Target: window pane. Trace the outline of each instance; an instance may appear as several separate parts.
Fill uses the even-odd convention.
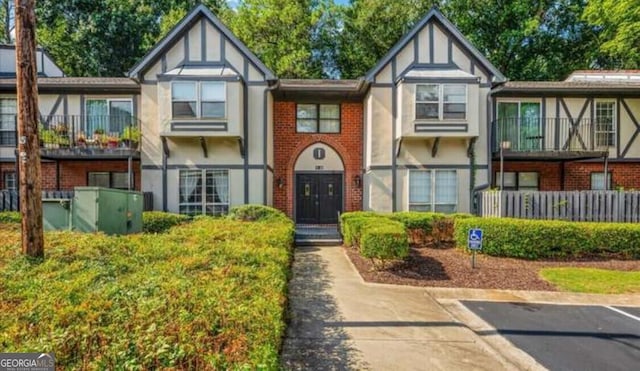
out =
[[[297,122],[297,131],[299,132],[308,133],[313,132],[317,132],[317,122],[315,119],[311,120],[307,119],[298,119]]]
[[[206,203],[229,203],[229,197],[228,170],[211,170],[206,172]]]
[[[443,85],[443,101],[451,103],[466,103],[466,85]]]
[[[108,132],[115,132],[120,134],[124,132],[124,128],[129,126],[132,122],[131,123],[132,111],[132,101],[111,101],[109,109],[109,127],[105,129]]]
[[[514,172],[505,172],[504,175],[504,185],[505,189],[509,188],[514,189],[516,189],[517,185],[516,178],[516,173]],[[496,172],[496,178],[495,182],[497,187],[500,187],[502,181],[500,172]]]
[[[435,204],[444,204],[455,205],[457,202],[457,194],[458,190],[457,185],[457,172],[454,170],[451,171],[447,170],[448,171],[436,171],[435,188]]]
[[[320,118],[329,119],[340,119],[340,110],[339,105],[335,104],[322,104],[324,105],[320,105]]]
[[[409,207],[409,211],[428,212],[432,211],[431,209],[431,205],[429,204],[410,204]]]
[[[439,117],[438,110],[438,103],[416,103],[416,119],[436,119]]]
[[[200,170],[184,170],[180,171],[179,186],[179,197],[180,203],[197,203],[200,207],[200,213],[202,209],[201,202],[202,204],[202,179]]]
[[[111,174],[112,186],[112,188],[124,189],[128,189],[129,181],[128,173],[126,172],[115,172]]]
[[[173,105],[173,117],[196,117],[196,101],[192,102],[173,102],[172,107]]]
[[[16,190],[17,188],[16,172],[4,172],[3,181],[4,179],[4,189],[9,190]]]
[[[537,189],[539,181],[539,174],[536,172],[519,172],[518,175],[518,181],[519,189],[521,190],[525,189],[530,190]]]
[[[592,173],[591,176],[591,189],[594,190],[605,190],[604,173],[600,172],[601,173]],[[607,174],[607,185],[610,186],[611,184],[611,173]],[[608,190],[611,187],[607,187]]]
[[[416,85],[416,102],[422,102],[427,101],[434,102],[438,102],[439,98],[438,85]]]
[[[203,102],[201,109],[202,113],[202,117],[207,118],[225,118],[225,102]]]
[[[466,118],[466,104],[458,103],[445,103],[443,106],[443,118],[448,119],[462,119]]]
[[[202,92],[201,93],[201,97],[202,101],[206,101],[225,102],[225,84],[221,82],[202,82],[201,85]]]
[[[411,171],[409,175],[409,204],[431,204],[431,171]]]
[[[196,101],[196,82],[174,82],[172,85],[172,100],[191,100]]]
[[[298,104],[297,107],[297,118],[302,119],[314,119],[318,117],[317,106],[314,104]]]
[[[340,121],[338,120],[320,120],[320,132],[323,133],[339,133],[340,131]]]
[[[596,119],[595,126],[596,146],[615,146],[615,107],[614,102],[596,102],[595,113]]]
[[[109,173],[107,172],[89,172],[88,175],[88,186],[97,187],[104,187],[109,188],[110,186],[110,182]]]

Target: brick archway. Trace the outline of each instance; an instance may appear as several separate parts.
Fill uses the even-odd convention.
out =
[[[296,133],[296,104],[292,102],[276,102],[274,113],[275,122],[274,145],[274,206],[293,218],[294,214],[293,208],[294,202],[295,165],[300,155],[310,146],[320,143],[332,148],[341,158],[344,169],[344,211],[362,210],[362,185],[356,186],[354,180],[356,176],[362,178],[362,105],[358,103],[342,103],[341,108],[341,121],[342,129],[340,134],[324,134]]]

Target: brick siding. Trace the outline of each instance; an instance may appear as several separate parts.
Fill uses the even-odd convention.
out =
[[[342,158],[345,169],[344,174],[345,200],[343,200],[345,211],[351,211],[362,210],[362,185],[356,187],[353,180],[356,175],[362,177],[363,107],[361,103],[341,103],[341,133],[331,134],[296,133],[296,102],[274,102],[274,160],[275,164],[274,173],[274,206],[284,212],[289,216],[293,218],[294,188],[294,168],[297,158],[306,148],[315,143],[323,143],[333,148]],[[281,189],[277,185],[278,179],[282,179],[285,185]]]
[[[564,166],[564,190],[562,179],[562,164],[553,162],[505,162],[504,165],[505,172],[539,172],[540,191],[579,190],[591,190],[591,174],[595,172],[604,172],[604,162],[577,162],[567,162]],[[640,190],[640,162],[636,163],[630,162],[610,162],[608,166],[608,170],[612,175],[612,190],[620,187],[627,189],[631,189]],[[499,172],[500,166],[499,162],[493,161],[493,172],[492,176]],[[494,180],[494,187],[499,182]]]
[[[88,172],[124,172],[128,171],[128,165],[126,160],[110,160],[104,161],[60,161],[60,190],[71,190],[76,186],[87,186],[88,176]],[[57,190],[56,166],[56,162],[44,162],[41,164],[42,178],[42,190]],[[3,175],[5,171],[15,171],[15,163],[0,163],[0,190],[5,188]],[[133,161],[134,181],[136,190],[140,190],[141,179],[140,172],[140,165],[139,161]]]

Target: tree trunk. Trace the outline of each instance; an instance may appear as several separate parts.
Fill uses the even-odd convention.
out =
[[[41,194],[41,174],[38,132],[38,123],[39,117],[37,83],[37,71],[35,25],[35,0],[15,0],[16,59],[17,82],[18,150],[17,160],[19,165],[20,207],[22,218],[22,252],[31,257],[42,258],[44,254],[44,247]]]

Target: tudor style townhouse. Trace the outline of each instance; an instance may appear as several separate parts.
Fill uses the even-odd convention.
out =
[[[132,186],[152,195],[154,209],[191,214],[224,214],[231,206],[252,203],[274,205],[302,224],[333,224],[341,212],[354,210],[472,212],[474,191],[490,187],[527,190],[576,190],[620,187],[640,188],[640,179],[632,175],[640,168],[640,122],[640,71],[578,71],[562,82],[509,82],[435,7],[360,80],[301,80],[279,79],[203,5],[198,6],[182,20],[130,70],[128,78],[66,78],[42,50],[40,88],[45,189],[69,189],[76,185]],[[15,85],[10,62],[0,63],[5,78],[0,79],[0,105],[3,115],[0,138],[7,147],[0,150],[2,188],[15,187]],[[121,138],[120,144],[110,147],[102,144],[104,135]],[[142,134],[135,144],[129,138],[138,124]],[[58,146],[47,146],[47,141],[58,141]]]

